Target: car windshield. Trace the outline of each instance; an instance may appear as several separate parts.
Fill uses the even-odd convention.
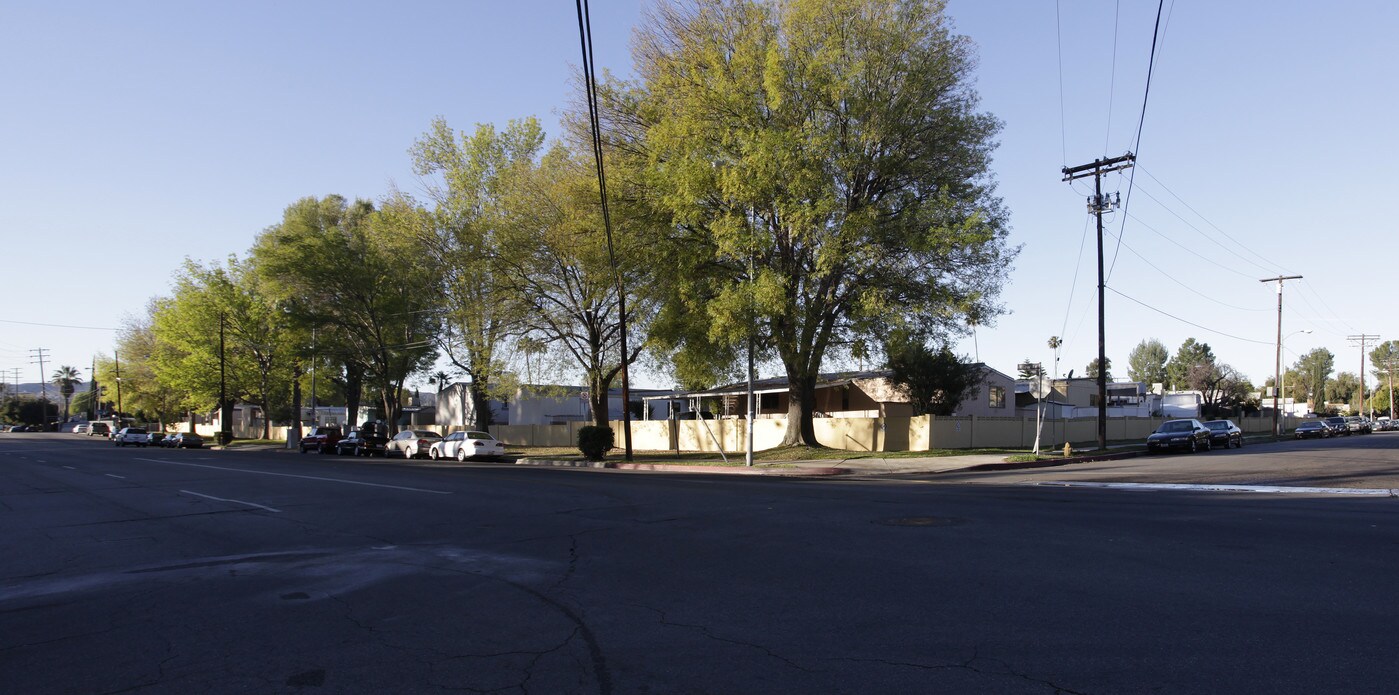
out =
[[[1189,432],[1194,429],[1192,425],[1189,421],[1175,421],[1164,423],[1157,432],[1169,433],[1182,432]]]
[[[1215,430],[1228,430],[1228,423],[1221,421],[1215,421],[1211,422],[1205,423],[1210,429]]]
[[[482,432],[469,432],[466,436],[471,439],[481,439],[486,440],[495,439],[492,435]]]
[[[442,436],[432,431],[413,431],[414,436],[421,438],[439,438]]]

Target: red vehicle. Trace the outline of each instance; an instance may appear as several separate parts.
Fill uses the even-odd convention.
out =
[[[305,436],[301,440],[299,445],[301,453],[313,450],[321,454],[336,452],[336,446],[342,438],[341,429],[337,426],[319,426],[314,428]]]

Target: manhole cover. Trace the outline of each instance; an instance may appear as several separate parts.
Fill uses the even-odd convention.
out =
[[[966,523],[965,519],[953,517],[919,516],[912,517],[900,517],[884,519],[875,522],[884,525],[914,527],[932,527],[953,526]]]

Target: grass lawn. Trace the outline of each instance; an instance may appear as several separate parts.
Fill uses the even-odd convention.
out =
[[[234,439],[228,446],[228,448],[235,448],[245,446],[260,446],[273,445],[286,446],[286,440],[256,439]]]

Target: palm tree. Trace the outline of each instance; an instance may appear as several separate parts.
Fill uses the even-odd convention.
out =
[[[52,374],[52,383],[59,387],[64,400],[64,416],[63,421],[67,422],[69,415],[69,402],[75,390],[75,384],[82,383],[78,370],[71,366],[62,366]]]

